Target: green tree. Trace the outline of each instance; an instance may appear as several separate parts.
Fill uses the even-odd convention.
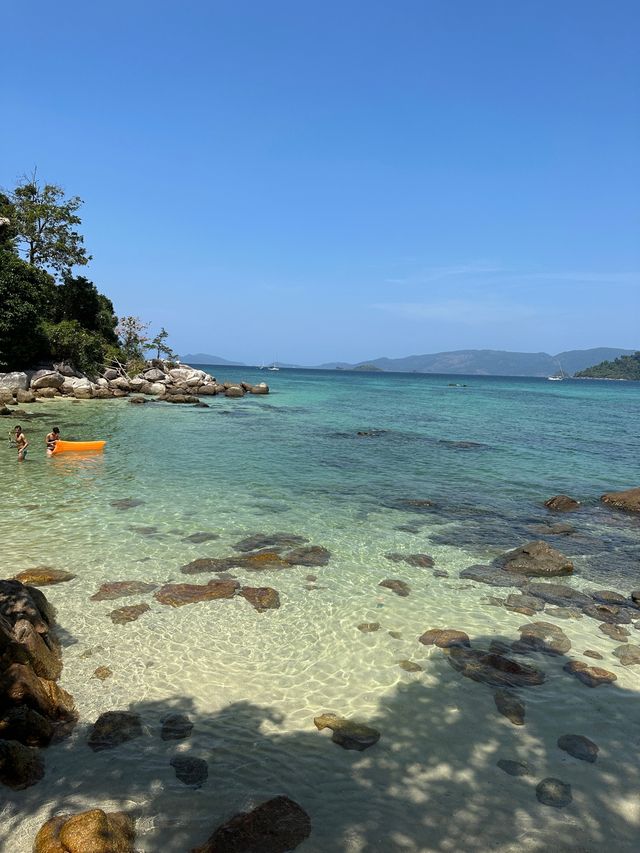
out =
[[[0,368],[5,370],[20,369],[34,365],[49,354],[48,341],[41,322],[48,317],[51,306],[55,304],[56,292],[55,282],[49,274],[26,263],[10,250],[0,250]]]
[[[137,361],[144,360],[144,351],[148,348],[149,340],[146,334],[149,327],[149,323],[143,323],[138,317],[130,316],[120,318],[116,331],[124,357],[129,361]]]
[[[57,323],[44,322],[42,327],[47,339],[50,358],[54,361],[62,361],[71,363],[82,371],[89,374],[96,373],[104,368],[108,347],[103,337],[98,333],[87,330],[76,320],[63,320]]]
[[[149,346],[148,348],[156,350],[156,358],[160,359],[161,355],[165,356],[169,359],[176,359],[176,354],[164,342],[169,337],[169,333],[162,327],[159,333],[149,342]]]
[[[82,223],[77,213],[83,202],[78,196],[66,197],[63,189],[55,184],[39,184],[34,171],[32,176],[25,178],[12,192],[9,199],[14,211],[17,244],[30,265],[48,269],[58,276],[69,275],[74,265],[86,265],[91,258],[83,246],[83,238],[74,227]]]
[[[15,225],[15,209],[9,197],[0,191],[0,249],[15,250],[16,239],[17,235]]]
[[[112,302],[97,290],[94,284],[83,276],[66,276],[63,283],[57,288],[57,302],[55,314],[58,321],[69,320],[76,320],[84,328],[90,331],[99,333],[104,339],[106,343],[117,344],[116,328],[118,321],[115,315]]]

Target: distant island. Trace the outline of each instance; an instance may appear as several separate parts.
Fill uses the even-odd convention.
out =
[[[247,366],[246,363],[237,361],[231,361],[218,356],[205,353],[188,353],[180,357],[180,360],[184,363],[190,364],[211,365]]]
[[[374,364],[370,363],[364,363],[366,364],[361,364],[353,368],[353,369],[357,371],[370,372],[382,372],[382,368],[379,367]]]
[[[624,355],[614,359],[613,361],[607,360],[576,373],[576,377],[581,378],[608,379],[622,379],[640,381],[640,350],[630,355]]]
[[[586,350],[565,351],[554,355],[543,352],[533,353],[492,350],[462,350],[410,356],[402,358],[376,358],[352,364],[344,362],[333,362],[319,365],[324,369],[359,370],[377,370],[397,372],[478,375],[546,377],[559,374],[570,375],[609,359],[632,354],[633,350],[600,347]]]

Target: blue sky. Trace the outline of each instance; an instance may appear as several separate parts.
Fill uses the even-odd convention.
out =
[[[371,0],[188,2],[34,2],[3,9],[3,82],[0,143],[0,185],[9,186],[31,169],[84,199],[83,233],[94,259],[85,273],[113,299],[119,314],[134,314],[168,328],[177,351],[205,351],[249,362],[274,359],[307,364],[468,348],[551,351],[600,345],[640,348],[640,211],[639,4],[633,0]]]

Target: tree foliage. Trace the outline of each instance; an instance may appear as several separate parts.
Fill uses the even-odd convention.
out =
[[[56,292],[55,282],[47,273],[29,265],[10,251],[0,249],[0,369],[9,370],[22,368],[33,364],[49,354],[49,345],[41,322],[55,302]]]
[[[576,373],[576,377],[585,378],[619,379],[636,380],[640,380],[640,350],[631,355],[621,356],[612,361],[605,361],[599,364]]]
[[[23,252],[27,261],[31,265],[50,270],[60,277],[70,274],[73,266],[86,265],[91,258],[85,250],[83,237],[75,228],[82,223],[77,213],[83,202],[78,196],[66,197],[63,189],[55,184],[39,184],[35,174],[26,178],[14,189],[9,198],[12,209],[12,224],[16,234],[15,240],[19,250]]]
[[[148,349],[149,339],[146,334],[150,325],[144,322],[137,317],[132,316],[120,317],[116,331],[122,351],[127,361],[139,360],[144,359],[144,351]]]
[[[156,358],[160,359],[162,355],[169,359],[176,359],[176,354],[172,351],[173,350],[164,343],[169,336],[169,333],[162,327],[160,331],[149,343],[149,349],[156,349]]]

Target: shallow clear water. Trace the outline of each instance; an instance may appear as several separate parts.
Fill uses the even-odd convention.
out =
[[[44,590],[57,609],[65,645],[62,684],[76,698],[81,720],[70,740],[45,750],[47,777],[29,790],[4,794],[1,843],[16,853],[30,850],[36,830],[50,814],[95,806],[124,808],[138,816],[138,849],[182,852],[201,842],[229,815],[285,792],[311,814],[313,834],[299,849],[307,851],[481,850],[634,849],[640,827],[639,771],[629,756],[639,745],[638,667],[623,667],[611,653],[618,644],[601,634],[594,619],[539,618],[558,623],[572,641],[571,657],[590,647],[605,655],[601,665],[619,676],[615,686],[589,689],[562,671],[566,658],[530,657],[549,674],[544,686],[521,691],[527,705],[527,725],[515,728],[495,711],[492,689],[455,674],[440,651],[416,642],[431,627],[460,628],[481,648],[495,637],[517,639],[519,626],[531,620],[488,601],[509,592],[458,579],[459,570],[537,537],[531,525],[569,520],[577,534],[547,540],[574,558],[576,588],[639,589],[640,520],[601,507],[599,494],[638,485],[640,384],[410,375],[225,368],[216,377],[270,382],[272,394],[238,399],[207,398],[210,408],[59,400],[25,407],[40,416],[23,424],[31,443],[29,459],[20,466],[6,443],[0,449],[4,576],[41,564],[74,571],[76,580]],[[280,592],[281,609],[258,614],[242,597],[170,609],[148,595],[94,603],[88,598],[108,579],[206,583],[213,575],[183,576],[179,567],[198,557],[228,557],[239,538],[256,533],[296,533],[332,551],[328,566],[259,573],[231,570],[242,584],[272,586]],[[86,745],[88,726],[104,711],[131,708],[142,715],[146,736],[96,755]],[[313,717],[325,710],[368,720],[383,733],[379,744],[362,753],[343,750],[314,729]],[[43,437],[54,423],[67,439],[107,438],[105,454],[43,458]],[[196,791],[178,781],[169,762],[176,751],[208,760],[210,778]],[[559,777],[573,786],[573,804],[561,811],[538,804],[534,786],[545,776]],[[601,746],[597,764],[582,763],[556,748],[556,739],[564,733],[585,734]],[[158,735],[161,716],[176,708],[190,714],[196,726],[190,740],[163,742]],[[387,552],[428,553],[449,577],[385,559]],[[584,502],[580,512],[553,518],[542,505],[546,497],[565,492]],[[107,616],[112,609],[142,601],[152,606],[138,621],[117,627]],[[499,757],[529,761],[532,775],[513,779],[496,767]],[[377,585],[385,578],[401,578],[412,587],[405,599]],[[199,530],[221,537],[199,545],[184,540]],[[417,661],[425,671],[410,674],[397,665],[402,658]],[[114,671],[104,683],[90,676],[102,664]],[[110,504],[125,497],[143,502],[125,511]],[[378,621],[381,630],[364,635],[355,626]],[[433,507],[407,507],[404,499],[430,499]]]

